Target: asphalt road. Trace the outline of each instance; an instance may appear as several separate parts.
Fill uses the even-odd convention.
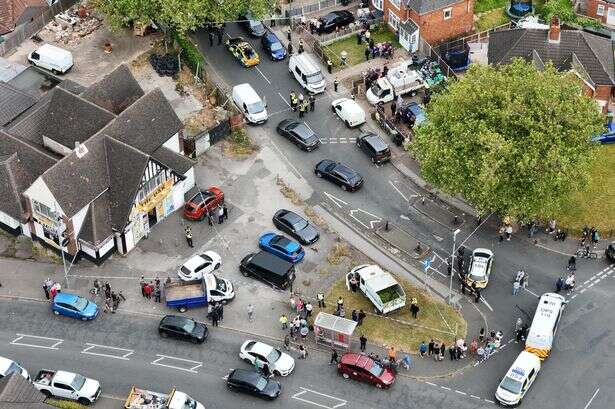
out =
[[[273,62],[264,57],[258,39],[250,39],[241,28],[231,24],[226,27],[230,36],[240,35],[249,40],[261,55],[261,63],[253,69],[243,69],[223,46],[209,47],[206,35],[198,31],[195,36],[211,68],[216,74],[214,80],[225,82],[229,87],[244,82],[250,83],[267,101],[270,120],[263,125],[253,128],[255,132],[265,132],[283,160],[291,164],[297,174],[302,176],[315,192],[309,200],[311,204],[326,203],[343,213],[347,222],[367,236],[373,233],[373,228],[386,220],[391,221],[422,242],[427,243],[438,256],[446,257],[452,247],[452,214],[439,202],[423,207],[416,200],[424,192],[390,165],[376,166],[353,144],[354,138],[367,128],[348,130],[330,110],[330,101],[343,95],[335,95],[330,83],[325,94],[318,95],[315,112],[308,113],[304,120],[321,138],[323,144],[315,152],[305,153],[277,134],[275,128],[278,122],[289,117],[298,117],[298,113],[292,113],[287,105],[289,91],[301,91],[299,84],[289,75],[287,61]],[[605,323],[611,321],[612,301],[610,295],[614,285],[613,274],[581,293],[582,287],[577,288],[577,297],[572,298],[563,320],[552,357],[546,362],[541,375],[527,397],[528,408],[606,408],[615,398],[606,385],[613,384],[613,375],[604,364],[614,344],[612,332]],[[563,272],[568,256],[533,245],[520,231],[511,241],[498,242],[495,221],[489,220],[474,232],[477,223],[471,218],[465,218],[456,245],[463,243],[467,248],[485,247],[494,250],[496,260],[489,286],[483,293],[484,301],[479,307],[489,320],[490,329],[503,330],[507,341],[511,340],[515,319],[520,316],[529,323],[541,293],[553,291],[555,280]],[[464,393],[482,398],[492,396],[497,384],[521,349],[517,344],[512,343],[487,362],[437,386],[449,387],[462,397]],[[362,174],[365,180],[364,187],[358,192],[348,193],[314,175],[313,168],[318,161],[325,158],[342,161],[349,164]],[[604,260],[578,261],[577,281],[582,283],[599,273],[608,266]],[[514,298],[511,293],[514,273],[522,267],[530,274],[528,291],[523,291]],[[434,272],[432,277],[448,285],[448,278]],[[441,274],[446,271],[438,257],[434,264]]]
[[[486,408],[492,405],[483,400],[460,395],[452,391],[400,377],[390,390],[383,391],[367,385],[345,380],[337,375],[334,368],[327,365],[329,356],[313,350],[306,361],[298,360],[294,373],[282,379],[282,394],[274,403],[227,391],[222,378],[230,368],[249,367],[237,357],[240,345],[246,338],[243,334],[219,329],[212,330],[208,340],[203,346],[159,338],[157,331],[157,319],[119,314],[99,317],[95,321],[86,323],[52,315],[47,304],[24,302],[0,302],[0,314],[3,318],[0,330],[0,355],[21,362],[33,377],[41,368],[73,371],[101,381],[104,398],[117,400],[118,408],[133,384],[163,393],[175,386],[202,403],[209,409],[229,409],[254,407],[291,408],[357,408],[404,407],[425,409],[451,407],[466,409]]]

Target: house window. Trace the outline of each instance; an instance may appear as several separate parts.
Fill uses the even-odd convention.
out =
[[[378,10],[383,11],[383,1],[385,0],[372,0],[372,6]]]
[[[388,19],[388,23],[393,29],[398,30],[399,26],[399,18],[393,13],[389,10]]]
[[[34,210],[37,214],[53,221],[55,221],[57,217],[56,213],[50,208],[44,204],[41,203],[33,200],[33,206]]]
[[[413,34],[410,39],[410,44],[415,44],[417,39],[417,38],[416,34]]]
[[[147,196],[162,184],[166,181],[164,172],[160,172],[159,174],[153,177],[144,184],[143,188],[139,191],[138,196],[138,202],[142,202]]]
[[[400,8],[400,0],[389,0],[389,1],[393,6],[399,10]]]
[[[452,8],[449,7],[449,8],[444,9],[443,12],[444,20],[447,20],[451,18],[452,16]]]
[[[598,4],[596,14],[599,16],[604,16],[605,9],[605,5],[603,4]]]

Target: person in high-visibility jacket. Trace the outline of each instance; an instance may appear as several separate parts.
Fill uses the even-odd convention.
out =
[[[291,91],[290,94],[290,105],[292,109],[293,112],[296,112],[298,103],[298,99],[294,91]]]

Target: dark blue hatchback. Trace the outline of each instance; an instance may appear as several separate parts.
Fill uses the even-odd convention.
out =
[[[287,52],[281,42],[278,38],[274,33],[268,31],[261,39],[261,43],[263,48],[267,53],[270,58],[275,61],[283,60],[286,56]]]

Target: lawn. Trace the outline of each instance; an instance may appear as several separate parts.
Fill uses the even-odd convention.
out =
[[[510,0],[477,0],[474,7],[474,13],[477,14],[485,12],[490,10],[497,9],[502,9],[510,4]]]
[[[395,345],[398,349],[409,352],[416,352],[421,341],[426,340],[428,343],[431,338],[438,339],[448,344],[459,337],[464,338],[467,330],[467,324],[461,315],[451,307],[430,297],[424,290],[420,290],[403,280],[398,280],[406,292],[406,307],[384,317],[369,314],[362,325],[355,330],[355,337],[364,333],[369,342],[377,344]],[[335,283],[326,296],[327,312],[334,312],[339,295],[343,297],[346,314],[346,318],[350,317],[353,309],[358,310],[362,309],[368,313],[374,313],[374,306],[359,290],[354,293],[346,289],[345,278]],[[412,318],[409,309],[410,301],[413,296],[417,298],[420,311],[416,320]],[[397,319],[409,323],[405,324],[388,319],[386,317]]]
[[[366,47],[365,43],[358,45],[357,42],[356,35],[349,36],[351,37],[336,41],[328,45],[323,47],[325,53],[331,60],[336,70],[340,65],[340,55],[342,51],[346,51],[348,55],[348,65],[355,65],[365,61],[364,51]],[[392,43],[394,48],[399,48],[400,46],[395,34],[387,29],[385,25],[379,25],[370,31],[371,37],[375,43],[379,43],[388,41]]]
[[[599,147],[599,153],[590,176],[590,183],[584,191],[575,192],[571,198],[566,204],[560,215],[555,217],[559,225],[567,227],[572,233],[579,232],[585,225],[598,227],[603,239],[607,238],[609,233],[615,229],[615,145],[604,145]]]
[[[476,23],[476,31],[479,32],[485,31],[498,26],[508,23],[509,19],[503,8],[499,8],[482,14]]]

